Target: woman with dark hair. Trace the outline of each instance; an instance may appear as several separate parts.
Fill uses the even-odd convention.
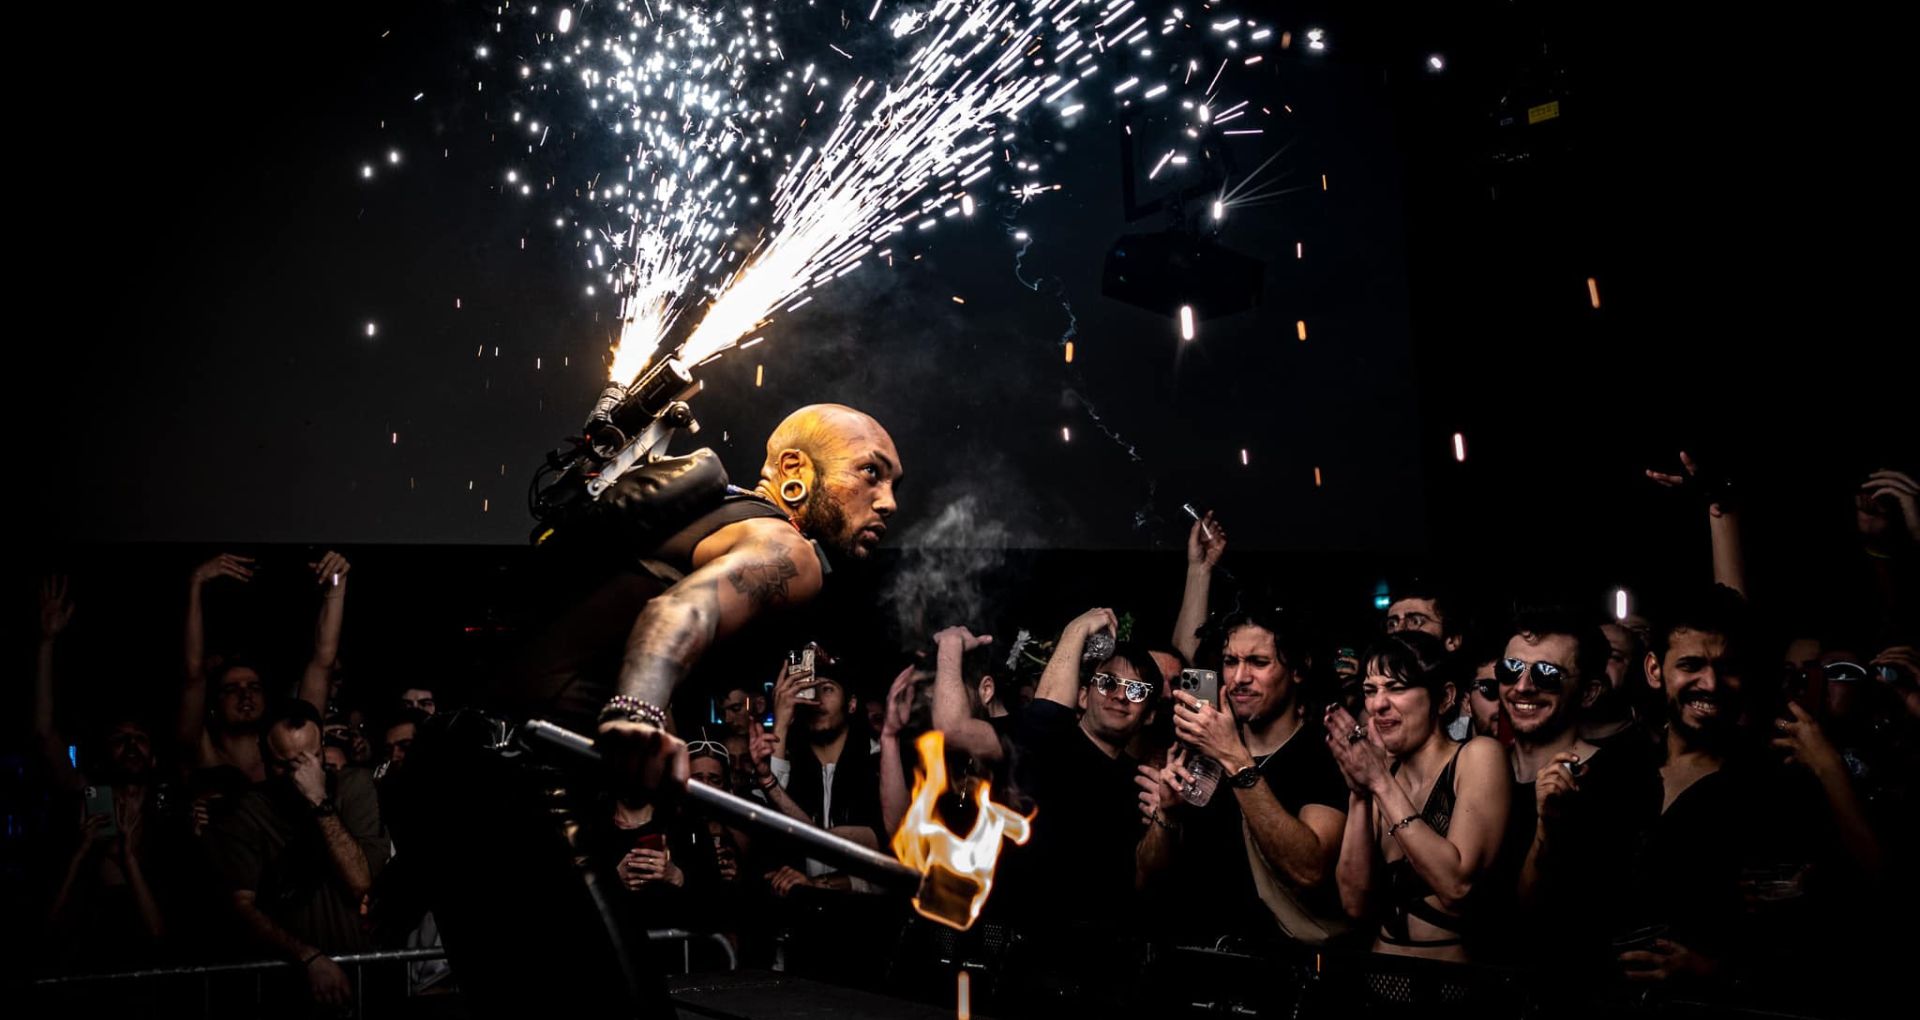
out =
[[[1504,750],[1491,738],[1475,737],[1461,745],[1448,737],[1444,720],[1453,712],[1461,686],[1441,640],[1419,631],[1403,631],[1381,638],[1362,655],[1362,684],[1367,720],[1360,724],[1341,705],[1328,708],[1325,739],[1350,788],[1346,829],[1336,873],[1342,904],[1353,917],[1380,916],[1381,924],[1373,947],[1376,952],[1458,961],[1470,959],[1466,941],[1473,934],[1471,896],[1496,859],[1508,810],[1511,780]]]

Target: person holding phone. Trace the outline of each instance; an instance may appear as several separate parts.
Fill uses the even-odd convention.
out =
[[[1176,929],[1203,936],[1231,935],[1265,941],[1281,936],[1312,944],[1322,944],[1348,928],[1332,881],[1346,819],[1347,791],[1331,755],[1302,711],[1300,691],[1306,660],[1305,639],[1274,609],[1237,610],[1221,621],[1219,643],[1202,657],[1220,664],[1217,686],[1217,698],[1200,698],[1205,691],[1174,690],[1174,728],[1179,741],[1161,770],[1142,765],[1138,781],[1144,835],[1135,853],[1141,886],[1172,868],[1182,904],[1171,919]],[[1219,788],[1202,808],[1186,804],[1177,791],[1192,778],[1186,767],[1187,747],[1220,763]]]

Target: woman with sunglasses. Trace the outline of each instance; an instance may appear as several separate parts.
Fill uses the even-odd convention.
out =
[[[1511,783],[1504,749],[1491,738],[1475,737],[1460,745],[1448,738],[1442,719],[1454,709],[1459,688],[1440,640],[1421,632],[1402,632],[1382,637],[1362,655],[1366,723],[1362,724],[1338,704],[1327,709],[1325,739],[1350,788],[1347,822],[1336,874],[1343,907],[1354,917],[1381,917],[1373,951],[1452,961],[1468,961],[1467,938],[1473,933],[1471,896],[1496,859],[1507,814]]]

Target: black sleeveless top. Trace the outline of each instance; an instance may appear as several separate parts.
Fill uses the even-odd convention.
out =
[[[1470,931],[1466,918],[1446,913],[1426,902],[1434,890],[1414,869],[1409,858],[1403,854],[1401,858],[1387,864],[1389,912],[1382,922],[1380,940],[1390,945],[1425,948],[1459,945]],[[1455,782],[1456,765],[1460,752],[1458,748],[1434,782],[1419,816],[1432,830],[1444,837],[1448,832],[1456,801]],[[1453,938],[1414,940],[1409,933],[1408,916],[1416,917],[1440,929],[1456,933]],[[1397,761],[1390,771],[1398,773]]]
[[[693,570],[693,553],[702,541],[726,526],[755,518],[788,519],[772,502],[754,492],[730,486],[719,504],[701,514],[635,561],[594,566],[577,548],[564,553],[568,562],[550,564],[533,576],[549,608],[544,620],[529,628],[529,638],[495,675],[480,700],[488,707],[518,719],[541,717],[581,732],[591,732],[599,709],[614,691],[627,639],[645,605]],[[813,542],[824,575],[828,568],[825,553]]]

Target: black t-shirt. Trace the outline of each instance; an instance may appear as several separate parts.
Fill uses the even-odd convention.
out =
[[[987,912],[1028,928],[1115,924],[1133,921],[1135,848],[1141,833],[1134,780],[1138,763],[1123,752],[1110,758],[1080,729],[1077,711],[1047,700],[1036,700],[1014,715],[1006,726],[1015,760],[1013,773],[1020,796],[1013,801],[1029,803],[1035,813],[1028,844],[1005,848]]]
[[[1628,867],[1645,832],[1658,820],[1663,794],[1657,762],[1648,746],[1637,741],[1615,741],[1597,749],[1587,758],[1578,777],[1579,790],[1549,823],[1550,876],[1530,910],[1533,915],[1565,923],[1555,940],[1539,941],[1520,936],[1502,950],[1509,955],[1558,966],[1604,961],[1610,938],[1634,927],[1623,906],[1634,899]],[[1481,903],[1490,918],[1518,911],[1517,892],[1525,859],[1534,842],[1538,823],[1535,781],[1513,784],[1508,821],[1495,874],[1499,876],[1498,888]],[[1489,930],[1528,931],[1526,925],[1489,924]]]
[[[1203,808],[1175,808],[1181,827],[1173,872],[1159,877],[1156,884],[1176,884],[1181,894],[1166,906],[1170,921],[1178,931],[1213,937],[1232,935],[1251,938],[1276,937],[1282,933],[1256,890],[1246,849],[1240,796],[1224,774],[1214,795]],[[1306,805],[1320,805],[1345,813],[1349,791],[1317,728],[1303,722],[1299,730],[1258,766],[1268,788],[1286,811],[1297,819]],[[1338,892],[1330,880],[1317,889],[1301,893],[1302,903],[1329,916],[1339,916]]]

